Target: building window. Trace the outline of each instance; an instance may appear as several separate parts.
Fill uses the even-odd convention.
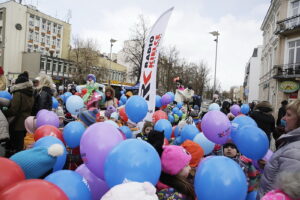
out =
[[[28,49],[27,50],[29,53],[32,52],[32,47],[34,47],[30,44],[28,44]]]
[[[47,25],[47,31],[50,31],[51,29],[51,22],[48,22]]]
[[[0,12],[0,20],[3,20],[3,12]]]
[[[61,62],[58,66],[58,72],[61,72],[61,69],[63,64]]]
[[[38,46],[36,45],[35,44],[33,52],[38,52]]]
[[[57,24],[54,24],[53,27],[53,33],[56,33]]]
[[[52,45],[56,45],[56,39],[52,39]]]
[[[60,39],[58,37],[57,42],[57,46],[59,49],[60,45]]]
[[[35,26],[39,27],[40,25],[40,17],[36,16],[35,25]]]
[[[46,36],[46,44],[49,45],[50,45],[50,36]]]
[[[46,20],[44,19],[42,19],[42,30],[45,30],[46,28]]]
[[[292,41],[288,43],[288,48],[289,46],[288,51],[289,51],[288,54],[289,55],[288,58],[288,64],[295,64],[295,63],[299,64],[300,62],[300,40],[295,40],[297,41]]]
[[[0,28],[0,35],[2,35],[2,25]]]
[[[299,14],[300,5],[300,1],[295,1],[293,2],[292,3],[292,16],[295,16]]]
[[[34,41],[39,42],[39,33],[35,32],[35,37]]]
[[[62,28],[59,24],[58,26],[58,34],[61,34],[61,30]]]
[[[60,51],[58,49],[56,52],[56,55],[59,55],[60,53]]]
[[[40,70],[44,70],[45,68],[45,61],[42,61],[40,64]]]
[[[54,72],[56,72],[57,65],[57,61],[53,61],[52,70]]]
[[[40,47],[40,52],[43,53],[44,53],[44,50],[46,50],[42,47]]]
[[[43,34],[41,37],[41,43],[45,43],[45,36]]]
[[[31,30],[29,33],[29,40],[33,40],[33,32]]]

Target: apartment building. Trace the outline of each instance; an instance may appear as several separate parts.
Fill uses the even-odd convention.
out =
[[[259,99],[268,101],[273,105],[276,112],[280,106],[280,102],[283,100],[291,101],[300,97],[299,91],[300,71],[300,0],[272,0],[267,13],[261,26],[261,30],[263,31],[263,43],[260,74],[259,89]]]

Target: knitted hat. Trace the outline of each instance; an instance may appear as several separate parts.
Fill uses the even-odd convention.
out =
[[[171,175],[175,175],[179,173],[185,166],[189,165],[189,164],[191,160],[191,155],[182,147],[181,146],[169,145],[170,146],[165,146],[161,157],[162,167],[162,171],[166,173]]]
[[[92,110],[94,111],[84,110],[86,111],[81,111],[78,115],[78,119],[79,119],[87,126],[89,126],[93,124],[94,123],[96,123],[96,116],[98,112],[98,110],[96,109]]]
[[[289,195],[287,195],[283,192],[280,190],[273,190],[269,192],[266,195],[265,194],[261,200],[293,200],[287,196]]]
[[[111,114],[114,112],[116,112],[116,108],[113,106],[108,106],[105,112],[105,116],[108,118],[110,118]]]
[[[50,170],[52,169],[55,164],[56,160],[56,156],[57,157],[63,154],[64,150],[62,145],[58,144],[52,144],[51,146],[47,147],[42,146],[33,148],[28,150],[21,151],[13,155],[10,159],[17,163],[22,169],[26,177],[26,179],[34,179],[39,178],[44,175]]]
[[[192,167],[197,167],[201,159],[204,155],[204,151],[200,145],[190,140],[186,140],[181,146],[183,147],[191,154],[192,158],[189,165]]]
[[[96,82],[96,78],[94,74],[88,74],[87,76],[87,80],[91,79],[92,80],[95,82]]]
[[[24,71],[24,72],[20,74],[16,80],[15,84],[16,83],[17,84],[27,82],[29,81],[29,76],[27,71]]]
[[[151,183],[147,182],[142,183],[136,182],[127,182],[129,183],[125,183],[117,185],[110,189],[101,199],[102,200],[130,200],[158,200],[158,198],[156,195],[156,190],[154,186]]]

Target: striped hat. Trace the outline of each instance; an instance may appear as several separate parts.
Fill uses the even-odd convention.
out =
[[[78,115],[78,119],[84,123],[86,125],[84,126],[89,126],[93,124],[94,123],[96,123],[96,115],[98,114],[98,110],[96,109],[95,109],[91,111],[89,110],[81,111]]]

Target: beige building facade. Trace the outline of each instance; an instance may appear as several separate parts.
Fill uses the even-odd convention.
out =
[[[274,107],[275,112],[279,109],[281,100],[286,100],[291,101],[300,97],[299,87],[300,73],[300,0],[272,0],[270,6],[262,24],[261,29],[263,32],[263,44],[261,62],[259,85],[259,101],[265,100],[270,102]]]

